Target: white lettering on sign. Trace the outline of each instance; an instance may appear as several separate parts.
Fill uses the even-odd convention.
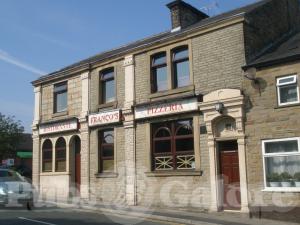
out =
[[[138,107],[135,108],[135,118],[138,119],[150,117],[160,116],[164,115],[180,113],[197,110],[198,108],[197,100],[198,99],[194,98],[192,99],[188,99],[180,101],[176,101],[167,103],[163,103],[155,105],[144,106]]]
[[[121,116],[120,110],[118,109],[116,110],[104,112],[101,112],[97,114],[89,115],[89,126],[97,126],[107,124],[115,123],[120,122]]]
[[[39,129],[39,133],[40,135],[54,133],[69,131],[76,130],[78,129],[78,124],[77,120],[70,120],[72,121],[57,122],[57,123],[41,125]]]

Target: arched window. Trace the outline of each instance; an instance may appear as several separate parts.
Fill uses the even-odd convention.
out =
[[[190,85],[190,78],[189,59],[189,54],[188,47],[186,46],[182,46],[172,50],[172,63],[173,69],[172,67],[173,81],[173,88],[177,88],[186,86]]]
[[[66,170],[66,142],[64,138],[60,137],[57,141],[55,147],[55,154],[56,158],[55,163],[55,171],[58,172],[65,172]]]
[[[42,149],[42,171],[45,172],[52,172],[52,160],[53,156],[52,151],[52,144],[51,140],[47,139],[43,144]]]
[[[195,164],[194,149],[194,140],[193,131],[192,120],[180,120],[178,121],[174,121],[159,123],[152,124],[152,144],[153,166],[153,170],[194,169]]]

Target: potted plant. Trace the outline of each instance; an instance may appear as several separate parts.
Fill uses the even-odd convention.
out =
[[[300,172],[298,172],[294,174],[294,178],[295,184],[296,187],[300,187]]]
[[[281,178],[279,174],[277,173],[272,173],[268,175],[267,176],[267,180],[269,183],[270,187],[280,187],[281,181],[280,183],[281,179]]]
[[[289,173],[285,172],[283,172],[283,174],[282,172],[280,176],[281,178],[281,186],[284,187],[291,187],[292,185],[292,178],[293,178]]]

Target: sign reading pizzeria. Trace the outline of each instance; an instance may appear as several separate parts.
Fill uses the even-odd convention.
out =
[[[185,112],[194,111],[198,109],[198,105],[196,97],[191,99],[188,99],[170,102],[164,103],[160,103],[155,105],[151,105],[136,107],[135,110],[135,118],[138,119],[167,115],[172,114],[184,113]]]
[[[120,122],[121,118],[120,108],[116,110],[108,111],[104,112],[100,112],[97,114],[95,114],[89,115],[89,125],[90,127],[94,126],[98,126],[107,124],[116,123]]]
[[[39,133],[40,135],[47,134],[63,132],[77,130],[78,128],[78,124],[77,119],[73,119],[75,120],[72,120],[47,124],[40,125],[39,129]]]

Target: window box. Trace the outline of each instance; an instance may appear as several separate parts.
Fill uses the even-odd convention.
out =
[[[266,140],[262,142],[263,154],[264,175],[265,191],[271,191],[275,190],[282,191],[296,190],[300,189],[298,186],[298,182],[300,182],[300,138],[285,138],[287,139],[282,139]]]
[[[278,102],[278,106],[285,106],[287,105],[296,104],[300,102],[299,99],[299,89],[297,79],[297,75],[291,75],[293,76],[288,76],[277,78],[277,88]]]

